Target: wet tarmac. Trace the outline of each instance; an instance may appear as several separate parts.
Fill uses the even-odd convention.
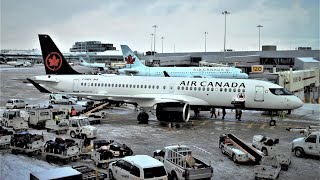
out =
[[[254,111],[244,111],[242,115],[242,121],[236,121],[234,112],[228,111],[224,120],[219,116],[210,120],[210,112],[201,112],[199,119],[191,119],[193,123],[189,123],[178,128],[171,128],[158,122],[155,116],[151,114],[149,124],[138,124],[136,120],[138,113],[131,104],[104,110],[107,114],[106,118],[102,120],[102,124],[95,125],[98,129],[98,139],[112,139],[118,142],[126,144],[133,149],[134,154],[146,154],[152,156],[154,151],[168,145],[179,144],[183,144],[200,148],[205,150],[209,153],[199,153],[200,158],[210,160],[214,170],[213,179],[254,179],[253,169],[254,165],[248,164],[236,164],[225,155],[222,154],[218,146],[218,139],[220,134],[225,133],[232,133],[246,142],[251,143],[253,135],[259,134],[279,139],[281,143],[289,144],[293,139],[304,136],[297,133],[286,131],[286,128],[303,127],[320,124],[319,115],[320,112],[318,104],[305,104],[302,108],[292,111],[291,115],[286,115],[284,119],[280,120],[276,116],[277,125],[272,127],[269,126],[270,117],[264,115],[260,112]],[[6,101],[11,98],[20,98],[25,100],[29,104],[39,104],[42,106],[48,105],[50,95],[42,94],[31,85],[20,80],[36,75],[45,74],[44,69],[40,64],[30,68],[14,68],[0,65],[0,85],[1,89],[0,100],[0,107],[4,108]],[[21,155],[13,155],[1,150],[0,157],[0,179],[29,179],[29,172],[51,168],[58,165],[46,163],[43,158],[28,157]],[[320,179],[320,161],[318,157],[297,158],[293,154],[292,161],[288,171],[281,171],[279,179]],[[44,134],[45,140],[51,139],[57,136],[53,133],[49,133],[44,130],[36,130],[30,129],[30,133]],[[92,162],[88,161],[78,161],[68,165],[75,165],[84,164],[94,167]],[[71,138],[66,134],[58,136],[65,138]],[[82,109],[80,102],[75,108]],[[83,67],[74,67],[80,69]],[[53,107],[57,108],[58,104]]]

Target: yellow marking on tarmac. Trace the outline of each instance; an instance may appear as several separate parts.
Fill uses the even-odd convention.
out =
[[[266,125],[266,123],[263,123],[260,127],[259,129],[264,129]]]
[[[252,128],[252,126],[256,123],[251,122],[253,123],[251,123],[246,127],[248,128]]]

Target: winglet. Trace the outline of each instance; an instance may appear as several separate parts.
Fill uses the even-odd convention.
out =
[[[43,87],[39,84],[32,80],[28,78],[26,79],[31,83],[42,93],[53,93],[49,91]]]
[[[126,61],[126,64],[130,65],[132,67],[146,67],[146,66],[142,64],[140,60],[130,48],[126,45],[121,45],[121,48],[124,60]]]
[[[165,71],[163,71],[165,77],[170,77],[170,75]]]
[[[46,74],[81,74],[73,69],[66,60],[49,35],[43,34],[38,34],[43,57],[43,62],[45,66],[46,72]]]

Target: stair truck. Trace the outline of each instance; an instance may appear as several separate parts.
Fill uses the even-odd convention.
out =
[[[7,131],[9,130],[5,129],[1,126],[0,127],[0,149],[5,149],[9,148],[11,140],[11,137],[13,133],[12,131]]]
[[[191,180],[198,179],[210,179],[213,175],[213,167],[211,166],[211,162],[207,163],[206,163],[202,161],[197,158],[193,157],[192,150],[188,147],[184,145],[175,145],[171,146],[168,146],[163,148],[162,150],[158,150],[154,151],[154,153],[153,157],[163,163],[166,170],[170,176],[174,179],[180,179],[178,180],[187,179]]]
[[[48,162],[53,162],[57,161],[62,162],[65,164],[69,163],[71,161],[75,161],[78,159],[80,152],[80,148],[79,146],[74,140],[70,139],[63,139],[58,137],[54,139],[56,140],[50,140],[46,142],[42,149],[42,155],[46,156],[47,163]]]
[[[262,151],[263,155],[266,156],[276,156],[281,166],[281,169],[287,171],[289,166],[291,163],[291,159],[292,157],[291,152],[290,145],[286,144],[279,144],[279,139],[271,139],[271,138],[260,135],[254,135],[253,138],[252,146],[261,151]]]
[[[220,147],[222,153],[227,155],[230,156],[235,163],[240,162],[245,162],[252,161],[256,163],[259,163],[263,157],[260,152],[251,146],[249,145],[239,138],[232,134],[221,134],[219,140],[219,149]]]
[[[28,155],[29,156],[35,155],[39,155],[41,152],[41,147],[43,146],[44,140],[43,136],[41,135],[35,134],[31,134],[27,132],[20,132],[22,133],[14,134],[12,136],[9,148],[10,148],[13,154],[24,153]]]

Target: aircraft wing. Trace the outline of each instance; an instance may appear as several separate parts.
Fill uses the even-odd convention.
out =
[[[201,99],[189,96],[182,95],[178,95],[158,94],[142,94],[130,96],[126,95],[118,95],[110,94],[105,92],[103,93],[96,93],[98,94],[92,93],[93,94],[87,93],[68,93],[69,95],[82,97],[85,98],[97,100],[105,100],[122,101],[127,102],[138,103],[140,107],[151,107],[156,104],[158,103],[179,102],[184,103],[188,103],[192,102],[192,103],[196,102],[200,104],[206,105],[210,105],[207,102]]]
[[[125,69],[122,71],[124,71],[126,75],[134,75],[138,73],[140,71],[136,70]]]

